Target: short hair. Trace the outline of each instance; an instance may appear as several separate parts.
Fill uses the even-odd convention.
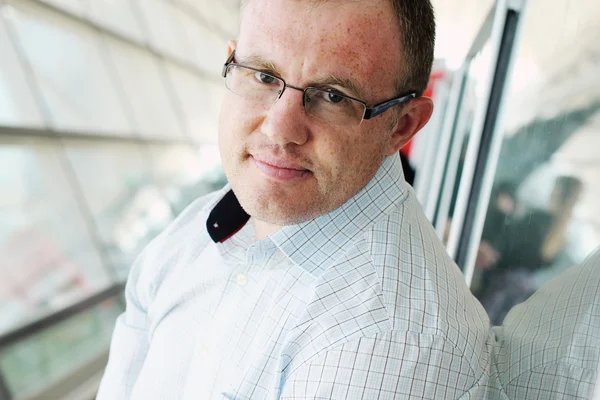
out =
[[[435,14],[430,0],[390,0],[397,16],[400,26],[401,43],[405,60],[405,67],[400,73],[401,77],[397,87],[398,95],[410,91],[416,91],[418,95],[422,95],[427,88],[429,81],[434,60],[434,52],[436,32]]]
[[[434,59],[434,53],[436,29],[434,10],[430,0],[390,0],[399,23],[403,60],[402,68],[399,72],[400,77],[396,85],[396,91],[398,95],[414,91],[420,96],[424,93],[428,85]],[[242,0],[241,4],[242,10],[249,0]],[[311,0],[319,3],[323,3],[329,0]]]

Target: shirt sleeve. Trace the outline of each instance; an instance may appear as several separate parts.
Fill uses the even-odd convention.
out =
[[[149,320],[147,312],[153,299],[157,287],[160,283],[162,276],[165,272],[164,267],[167,263],[161,261],[171,253],[177,251],[176,246],[181,242],[177,235],[185,234],[185,226],[198,226],[205,221],[205,217],[201,217],[201,212],[205,206],[219,197],[220,192],[214,192],[198,199],[189,206],[158,236],[144,249],[131,268],[125,289],[126,311],[117,318],[116,325],[112,337],[108,363],[103,376],[97,397],[98,400],[121,400],[130,399],[144,363],[150,344]]]
[[[142,261],[138,260],[133,266],[125,289],[126,311],[118,317],[113,334],[110,348],[109,359],[97,396],[97,400],[122,400],[129,399],[144,362],[149,345],[148,334],[148,320],[145,307],[136,290],[139,278],[138,272]]]
[[[485,379],[485,370],[480,367],[486,363],[485,350],[474,363],[446,339],[430,335],[401,332],[392,332],[345,343],[336,348],[328,350],[301,365],[291,372],[283,385],[280,400],[303,399],[461,399],[480,398]]]

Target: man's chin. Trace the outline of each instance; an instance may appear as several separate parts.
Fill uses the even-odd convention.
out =
[[[266,223],[281,226],[295,225],[312,219],[320,214],[317,210],[310,206],[310,203],[300,202],[298,197],[294,198],[278,195],[272,195],[264,192],[254,193],[249,196],[238,196],[241,205],[248,214],[256,219]]]

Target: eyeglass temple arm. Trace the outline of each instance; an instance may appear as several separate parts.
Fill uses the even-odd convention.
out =
[[[384,112],[390,108],[399,105],[417,97],[417,94],[414,92],[407,95],[394,99],[388,101],[375,106],[372,108],[366,108],[364,119],[370,119]]]
[[[226,77],[227,70],[228,66],[232,63],[235,55],[235,50],[233,50],[227,59],[223,67],[222,72],[222,77]]]

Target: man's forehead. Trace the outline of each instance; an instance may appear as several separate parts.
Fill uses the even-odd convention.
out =
[[[317,2],[309,0],[251,0],[245,13],[240,32],[240,49],[243,55],[259,55],[266,61],[280,67],[287,67],[291,64],[302,63],[304,68],[351,80],[358,84],[368,76],[375,76],[380,80],[386,79],[389,71],[389,75],[398,76],[391,70],[397,70],[400,48],[399,30],[396,24],[391,5],[388,0],[374,0],[369,6],[357,1],[333,1]]]

